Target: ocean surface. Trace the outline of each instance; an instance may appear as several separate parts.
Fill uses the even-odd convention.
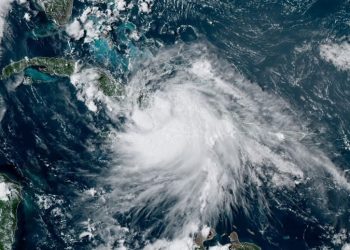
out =
[[[38,56],[63,57],[77,61],[76,72],[69,78],[49,76],[34,77],[31,69],[6,80],[0,80],[0,171],[20,183],[23,189],[23,200],[18,211],[18,228],[14,249],[193,249],[193,234],[209,227],[215,228],[219,236],[236,230],[242,242],[251,242],[265,249],[349,249],[350,233],[350,2],[346,0],[186,0],[94,0],[75,0],[71,21],[63,27],[55,27],[43,13],[35,10],[32,1],[0,1],[0,69],[12,61]],[[124,90],[121,96],[107,98],[96,85],[96,73],[99,69],[108,72]],[[218,239],[210,242],[210,249],[229,249]],[[27,76],[33,77],[33,83],[28,85]]]

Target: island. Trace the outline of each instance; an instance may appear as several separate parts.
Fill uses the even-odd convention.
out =
[[[221,236],[217,236],[215,229],[211,228],[208,231],[203,234],[203,232],[199,232],[195,234],[194,240],[195,248],[197,250],[202,250],[207,249],[205,246],[207,241],[208,242],[214,240],[220,241],[226,237],[227,239],[227,234],[225,234]],[[258,246],[252,243],[246,242],[240,242],[239,239],[238,234],[234,231],[233,230],[228,237],[230,243],[224,246],[228,246],[228,249],[233,250],[260,250],[262,249]]]
[[[5,176],[0,174],[0,250],[11,250],[15,239],[15,234],[17,227],[17,209],[19,204],[21,200],[21,190],[19,186],[11,181]]]
[[[252,243],[244,242],[240,242],[239,239],[238,234],[234,231],[230,233],[229,237],[231,244],[229,248],[231,250],[260,250],[262,249],[258,246]]]
[[[45,12],[48,18],[52,20],[56,23],[61,26],[67,24],[72,14],[73,6],[73,0],[39,0],[38,3],[43,11]]]
[[[19,61],[13,62],[3,68],[0,80],[3,80],[9,78],[14,75],[22,72],[29,68],[34,69],[38,72],[48,75],[62,77],[70,77],[74,73],[75,69],[75,61],[63,58],[43,57],[35,57],[33,58],[26,58]],[[122,85],[117,83],[110,73],[105,70],[97,69],[100,76],[98,80],[98,86],[105,96],[120,96],[123,91]],[[34,75],[32,73],[29,77]]]
[[[41,72],[51,75],[62,76],[69,76],[74,73],[74,62],[72,61],[61,58],[40,57],[30,58],[26,58],[19,61],[14,62],[4,67],[2,71],[1,79],[5,79],[10,77],[15,74],[21,73],[26,69],[30,67],[36,68]]]

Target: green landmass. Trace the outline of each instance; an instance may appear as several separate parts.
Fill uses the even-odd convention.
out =
[[[20,202],[21,201],[20,188],[17,184],[12,183],[8,178],[0,174],[0,250],[11,250],[14,242],[15,236],[15,232],[17,228],[17,209]]]
[[[262,249],[258,246],[252,243],[244,242],[240,242],[239,239],[237,232],[234,231],[230,233],[229,238],[231,242],[231,244],[229,248],[231,250],[260,250]]]
[[[41,5],[43,8],[47,16],[55,22],[60,25],[65,25],[69,20],[72,14],[73,4],[73,0],[40,0]]]
[[[240,242],[239,239],[238,234],[234,231],[233,230],[228,237],[230,241],[229,248],[231,250],[260,250],[262,249],[258,246],[252,243],[246,242]],[[199,232],[195,235],[194,240],[195,245],[194,249],[197,250],[204,250],[208,248],[205,246],[205,242],[213,240],[216,236],[217,235],[214,229],[212,228],[211,228],[208,235],[207,236],[203,236],[201,232]],[[227,234],[222,235],[227,238]],[[222,238],[222,236],[219,236],[219,238]]]
[[[14,62],[8,65],[3,68],[2,73],[0,79],[6,79],[14,75],[22,72],[27,69],[34,68],[37,72],[49,75],[63,77],[70,77],[74,73],[75,63],[74,61],[62,58],[40,57],[35,57],[30,59],[26,58],[19,61]],[[98,80],[98,86],[101,90],[106,96],[118,96],[122,95],[123,89],[114,79],[107,71],[102,70],[98,70],[100,77]],[[42,75],[40,75],[41,81],[45,81],[45,77]],[[40,74],[35,74],[38,76]]]
[[[243,243],[233,244],[230,246],[230,250],[260,250],[262,249],[258,246],[252,243],[245,242],[241,242]]]
[[[10,77],[15,74],[21,73],[26,69],[30,67],[36,67],[39,71],[50,75],[63,76],[70,76],[74,71],[74,62],[72,61],[61,58],[36,57],[35,57],[30,59],[26,58],[16,62],[14,62],[4,67],[2,71],[1,79],[5,79]]]
[[[110,74],[101,70],[99,71],[100,77],[98,80],[98,86],[103,93],[107,96],[120,96],[123,94],[124,88],[122,88],[122,86],[116,82]]]

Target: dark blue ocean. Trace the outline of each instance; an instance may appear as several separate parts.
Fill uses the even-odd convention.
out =
[[[86,85],[72,84],[72,78],[51,76],[34,77],[30,70],[0,82],[0,104],[5,112],[0,122],[0,172],[6,174],[22,186],[23,199],[18,210],[18,227],[14,249],[185,249],[171,244],[156,248],[158,240],[175,242],[191,219],[198,218],[200,227],[205,224],[216,229],[218,236],[236,230],[242,242],[252,242],[265,249],[342,249],[350,240],[350,105],[350,2],[346,0],[174,0],[128,1],[118,9],[117,1],[75,0],[71,22],[77,19],[85,30],[78,40],[67,34],[67,27],[55,27],[43,12],[37,12],[31,0],[21,5],[14,2],[7,18],[8,27],[1,42],[0,68],[15,60],[40,56],[69,58],[89,67],[100,68],[109,72],[122,87],[135,86],[144,80],[146,88],[155,95],[155,110],[150,113],[156,119],[163,111],[161,101],[177,97],[170,109],[171,123],[178,112],[176,105],[193,92],[198,91],[198,117],[208,117],[209,129],[213,117],[231,113],[236,126],[242,133],[234,146],[224,138],[212,159],[225,163],[237,150],[239,170],[202,171],[216,176],[214,183],[226,183],[219,187],[209,184],[209,190],[218,189],[221,194],[206,197],[207,209],[199,213],[193,200],[200,193],[202,175],[190,180],[200,167],[207,148],[198,143],[198,152],[190,147],[182,150],[168,146],[150,147],[155,153],[142,159],[144,152],[143,142],[152,144],[161,138],[171,144],[177,137],[165,138],[160,130],[144,137],[130,128],[139,121],[130,118],[127,104],[118,112],[109,110],[110,102],[101,97],[93,101],[98,111],[89,108],[89,96]],[[189,83],[193,78],[184,74],[194,61],[204,57],[212,63],[210,74],[196,76],[204,82],[196,86]],[[171,171],[155,168],[125,170],[132,162],[161,165],[170,151],[175,154]],[[217,92],[208,81],[216,77],[235,86],[235,79],[242,79],[232,92]],[[189,160],[196,152],[200,156],[194,159],[196,171],[189,167],[184,170],[174,163]],[[269,132],[283,130],[283,146],[273,143]],[[98,34],[93,36],[83,16],[88,7],[92,9],[85,15]],[[175,120],[192,122],[187,115]],[[217,106],[218,114],[204,108]],[[30,13],[31,21],[23,20],[24,13]],[[194,96],[184,101],[191,104],[197,100]],[[166,87],[179,79],[175,89]],[[293,163],[301,174],[293,175]],[[33,84],[25,84],[28,76],[33,78]],[[264,159],[260,161],[252,156],[261,154]],[[286,179],[291,180],[292,186],[283,184]],[[106,10],[119,10],[111,16]],[[210,135],[208,127],[204,127],[205,136]],[[138,101],[142,104],[144,95],[140,94]],[[227,179],[231,179],[235,186],[231,188]],[[218,239],[212,245],[224,244]],[[192,121],[196,126],[205,122]]]

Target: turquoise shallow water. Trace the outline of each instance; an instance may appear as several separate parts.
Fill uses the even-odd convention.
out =
[[[348,1],[299,1],[295,0],[275,1],[195,1],[145,1],[126,1],[125,10],[109,1],[75,1],[71,23],[76,17],[85,29],[81,39],[76,40],[65,31],[67,27],[53,28],[43,13],[33,11],[34,6],[13,4],[13,9],[7,18],[9,28],[3,39],[0,67],[26,56],[54,56],[71,58],[91,68],[103,69],[114,77],[118,83],[131,89],[126,101],[107,99],[85,82],[93,82],[93,73],[84,70],[76,84],[72,79],[49,76],[30,68],[23,74],[32,78],[35,84],[25,86],[23,75],[0,83],[0,116],[5,109],[0,128],[0,171],[6,173],[23,186],[23,201],[19,210],[19,223],[15,249],[117,249],[123,245],[128,249],[157,249],[157,240],[169,241],[178,250],[176,239],[182,239],[188,221],[194,218],[200,220],[199,224],[214,227],[219,235],[236,230],[242,241],[253,242],[265,249],[340,249],[350,241],[350,221],[348,184],[350,163],[350,112],[349,57],[350,7]],[[206,198],[207,208],[202,213],[196,200],[203,189],[207,195],[217,188],[217,192]],[[207,151],[206,139],[212,136],[217,145],[214,151]],[[204,168],[204,158],[222,168],[217,171]],[[225,244],[223,237],[217,237],[210,245]],[[183,131],[190,131],[189,142],[181,140]],[[144,165],[150,168],[132,172],[135,165]],[[85,20],[84,13],[88,7],[96,7]],[[27,12],[31,14],[31,21],[27,22],[22,17]],[[230,139],[232,126],[238,134]],[[196,163],[190,166],[181,163],[192,160]],[[91,103],[97,107],[97,112],[91,111]],[[160,123],[163,129],[155,130]]]

